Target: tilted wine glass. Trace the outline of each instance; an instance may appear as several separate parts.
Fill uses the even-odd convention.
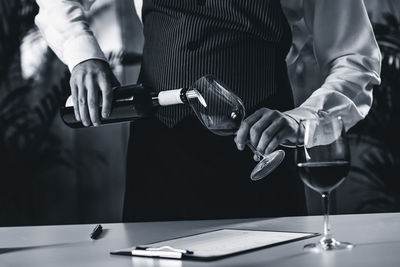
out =
[[[193,90],[199,96],[188,99],[188,102],[203,125],[214,134],[222,136],[235,135],[240,127],[242,121],[245,117],[245,108],[241,99],[232,92],[212,75],[206,75],[197,80],[190,88],[189,90]],[[264,155],[258,151],[256,149],[248,140],[246,145],[261,159],[260,161],[253,170],[250,176],[251,180],[258,180],[264,178],[274,170],[281,163],[285,156],[285,152],[282,150],[277,150],[267,155]]]

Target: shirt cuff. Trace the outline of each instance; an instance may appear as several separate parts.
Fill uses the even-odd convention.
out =
[[[297,122],[300,126],[300,121],[306,119],[314,119],[318,117],[318,115],[316,115],[314,111],[311,110],[304,107],[300,107],[287,111],[283,112],[283,114],[291,118]],[[296,144],[289,141],[285,141],[280,145],[284,147],[295,148],[296,146]]]
[[[298,124],[303,119],[313,119],[318,118],[318,116],[315,112],[315,111],[300,106],[300,107],[290,110],[283,112],[286,115],[290,117],[296,121]]]
[[[107,62],[107,60],[98,43],[95,38],[91,35],[82,35],[66,42],[64,46],[63,53],[63,59],[65,63],[68,67],[70,71],[77,65],[82,62],[91,59],[96,59],[103,60]]]

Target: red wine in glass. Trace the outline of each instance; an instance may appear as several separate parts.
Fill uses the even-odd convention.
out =
[[[308,244],[304,247],[306,250],[319,251],[345,249],[350,249],[355,245],[345,242],[339,242],[332,237],[329,222],[329,196],[332,190],[336,188],[343,182],[349,171],[350,165],[350,153],[345,133],[344,125],[341,117],[333,117],[326,116],[316,119],[302,120],[299,128],[297,137],[296,162],[299,174],[302,180],[308,187],[321,194],[323,202],[324,212],[324,227],[323,236],[319,243]]]
[[[307,186],[316,191],[322,194],[330,192],[340,185],[344,180],[349,170],[349,161],[337,160],[338,161],[322,162],[312,162],[298,163],[297,165],[300,176],[302,180]]]

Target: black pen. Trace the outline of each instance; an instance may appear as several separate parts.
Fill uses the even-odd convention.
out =
[[[93,230],[90,235],[90,238],[94,240],[98,238],[102,232],[103,229],[101,225],[99,223]]]

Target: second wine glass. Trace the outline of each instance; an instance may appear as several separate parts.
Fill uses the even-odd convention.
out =
[[[296,161],[300,177],[305,184],[316,192],[320,193],[322,197],[324,218],[323,236],[319,243],[315,243],[309,244],[304,247],[307,250],[318,251],[344,249],[351,249],[353,245],[346,242],[340,242],[334,239],[332,235],[329,220],[330,198],[330,193],[342,183],[349,172],[350,164],[350,153],[345,133],[345,129],[341,117],[332,117],[326,116],[322,118],[306,120],[301,121],[297,136]]]

